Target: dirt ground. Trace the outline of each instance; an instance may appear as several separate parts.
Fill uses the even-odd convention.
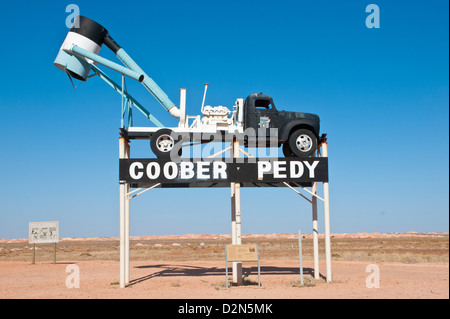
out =
[[[333,277],[332,284],[322,280],[311,287],[298,287],[293,285],[299,281],[298,261],[280,261],[262,262],[261,267],[261,289],[255,284],[244,286],[226,288],[224,263],[207,261],[189,262],[131,262],[130,285],[122,290],[118,285],[119,263],[114,261],[95,261],[77,261],[80,273],[80,288],[67,288],[66,281],[69,274],[66,269],[70,262],[59,262],[55,264],[45,262],[32,265],[26,262],[0,262],[0,298],[99,298],[206,299],[296,299],[300,298],[327,299],[333,298],[354,299],[367,299],[376,298],[388,299],[449,298],[449,270],[448,263],[407,264],[393,263],[378,263],[380,271],[380,281],[379,288],[366,288],[366,278],[370,274],[366,272],[367,262],[337,261],[332,263]],[[249,278],[253,283],[257,283],[257,273],[256,266],[249,263],[243,263],[244,272],[251,272]],[[311,260],[304,263],[306,277],[310,275],[312,265]]]
[[[100,298],[104,299],[129,298],[173,299],[370,299],[449,299],[448,233],[435,235],[393,236],[362,235],[354,236],[333,236],[332,241],[332,282],[328,283],[323,279],[326,272],[322,248],[320,258],[320,269],[321,279],[316,282],[313,278],[312,239],[306,235],[303,240],[304,254],[303,266],[305,286],[299,287],[299,265],[297,240],[294,235],[247,235],[245,243],[254,242],[260,244],[261,258],[261,287],[258,288],[257,263],[243,262],[245,285],[225,288],[225,262],[223,248],[230,241],[227,236],[202,235],[135,238],[131,241],[130,283],[124,290],[119,287],[118,243],[116,239],[64,239],[58,244],[57,263],[53,265],[52,246],[46,245],[37,246],[35,264],[31,264],[31,247],[26,240],[0,240],[0,299],[45,298]],[[74,275],[73,264],[79,271],[79,288],[68,288],[73,282],[68,280]],[[379,287],[368,288],[375,282],[374,275],[379,272]],[[230,278],[231,280],[231,263],[229,263]]]

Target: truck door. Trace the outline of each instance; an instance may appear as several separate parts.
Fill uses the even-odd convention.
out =
[[[268,138],[274,136],[270,136],[270,129],[274,128],[278,130],[278,112],[275,107],[271,98],[267,97],[268,98],[260,98],[255,99],[254,103],[254,108],[249,109],[248,120],[249,127],[255,128],[256,133],[260,136],[265,136]]]

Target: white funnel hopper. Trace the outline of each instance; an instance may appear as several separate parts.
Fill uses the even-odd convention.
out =
[[[90,65],[86,62],[93,62],[86,58],[69,53],[63,50],[69,50],[75,45],[98,55],[104,39],[108,31],[103,26],[88,18],[81,16],[75,17],[74,25],[68,33],[53,64],[60,69],[69,73],[72,77],[85,82],[91,69]]]

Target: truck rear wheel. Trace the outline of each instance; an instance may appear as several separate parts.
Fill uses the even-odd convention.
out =
[[[289,143],[287,140],[282,146],[282,150],[283,154],[286,158],[295,156],[290,148]]]
[[[299,129],[291,134],[289,138],[289,146],[294,155],[298,157],[308,157],[314,153],[317,147],[317,139],[314,133],[307,129]]]
[[[179,139],[175,137],[172,130],[168,129],[161,129],[154,133],[150,141],[150,145],[153,152],[158,158],[162,158],[167,159],[181,156],[182,151],[181,146],[177,143],[179,143]]]

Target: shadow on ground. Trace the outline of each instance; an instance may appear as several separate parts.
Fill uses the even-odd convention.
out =
[[[225,268],[212,267],[199,267],[188,265],[178,265],[176,266],[172,265],[160,264],[158,265],[150,265],[136,266],[137,269],[145,269],[154,270],[149,274],[130,281],[129,285],[134,285],[159,276],[192,276],[196,277],[201,276],[225,276],[226,272]],[[274,275],[299,275],[300,271],[298,267],[286,267],[260,266],[260,272],[261,276]],[[257,276],[258,270],[257,266],[246,267],[243,264],[243,275],[248,277],[252,274]],[[314,276],[314,270],[311,268],[303,268],[303,274],[306,275]],[[233,268],[229,266],[228,270],[230,275]],[[320,274],[321,279],[325,277]]]

